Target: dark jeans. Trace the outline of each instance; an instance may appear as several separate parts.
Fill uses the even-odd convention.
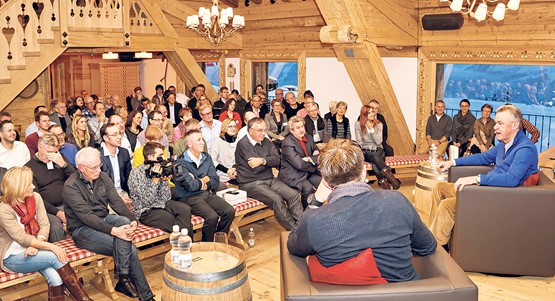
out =
[[[384,178],[383,173],[382,175],[381,171],[388,166],[385,163],[385,153],[383,149],[381,148],[377,148],[376,150],[372,151],[373,150],[363,149],[363,151],[364,157],[366,162],[372,163],[372,167],[375,174],[378,180],[380,180]]]
[[[76,245],[80,248],[86,249],[102,255],[113,256],[115,268],[114,274],[123,274],[130,275],[137,289],[141,301],[153,298],[153,294],[150,288],[143,271],[137,254],[137,250],[132,241],[126,241],[106,233],[98,231],[87,226],[83,226],[73,231],[72,237]],[[127,217],[114,215],[109,215],[104,218],[104,222],[117,227],[129,224],[130,220]]]
[[[184,203],[190,206],[192,214],[202,217],[204,220],[202,231],[202,241],[209,242],[213,242],[214,232],[223,232],[228,233],[235,216],[235,212],[232,206],[224,200],[216,195],[208,192],[202,192],[202,193],[192,196],[180,199],[179,201]]]
[[[143,212],[140,217],[139,221],[143,224],[163,230],[169,233],[172,232],[173,225],[178,225],[180,229],[185,228],[187,229],[190,237],[193,238],[193,228],[191,222],[191,208],[186,204],[182,202],[178,202],[173,200],[170,200],[165,203],[165,208],[152,208]]]

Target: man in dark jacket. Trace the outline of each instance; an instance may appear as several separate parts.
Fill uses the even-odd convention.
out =
[[[205,141],[204,143],[202,132],[195,130],[191,130],[185,135],[184,139],[189,149],[176,161],[178,170],[182,168],[180,174],[175,175],[176,193],[175,198],[180,201],[185,203],[191,207],[191,213],[200,216],[205,219],[202,230],[202,241],[212,242],[216,231],[228,233],[235,215],[234,208],[224,200],[215,194],[219,186],[219,178],[216,172],[215,166],[209,154],[204,151]]]
[[[321,180],[320,173],[317,168],[319,151],[311,136],[306,134],[304,120],[300,117],[294,116],[289,119],[289,128],[290,132],[282,142],[281,145],[283,159],[281,163],[281,167],[278,178],[293,189],[300,189],[302,197],[301,200],[304,210],[308,205],[307,199],[309,195],[313,193],[320,184]]]
[[[67,220],[67,230],[71,234],[76,246],[100,254],[114,257],[115,273],[119,274],[119,280],[114,289],[132,298],[138,298],[142,301],[154,301],[153,294],[145,277],[133,240],[138,224],[133,213],[129,211],[117,192],[111,179],[106,173],[101,172],[102,165],[99,151],[89,146],[80,150],[76,156],[76,161],[78,172],[74,173],[65,183],[63,191],[64,208]],[[108,205],[115,211],[118,215],[109,214]]]

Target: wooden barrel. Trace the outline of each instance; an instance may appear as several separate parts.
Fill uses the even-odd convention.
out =
[[[437,204],[432,203],[432,190],[435,184],[439,182],[447,182],[447,173],[438,173],[436,169],[430,166],[429,162],[422,162],[418,168],[416,181],[415,185],[414,206],[424,223],[429,227],[437,211]]]
[[[228,246],[228,255],[226,260],[216,260],[213,251],[213,243],[208,242],[194,243],[191,249],[193,261],[192,266],[188,271],[180,270],[172,265],[169,251],[165,258],[163,277],[162,301],[187,300],[216,300],[229,301],[252,300],[252,296],[248,279],[244,252],[233,246]]]

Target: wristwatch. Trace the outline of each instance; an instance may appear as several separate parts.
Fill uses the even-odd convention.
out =
[[[479,186],[480,184],[480,176],[479,174],[476,178],[476,182]]]

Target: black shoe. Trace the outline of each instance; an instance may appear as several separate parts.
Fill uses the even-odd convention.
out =
[[[131,281],[128,277],[127,275],[119,275],[119,280],[115,287],[115,291],[119,292],[131,298],[138,298],[139,296],[136,289]]]

